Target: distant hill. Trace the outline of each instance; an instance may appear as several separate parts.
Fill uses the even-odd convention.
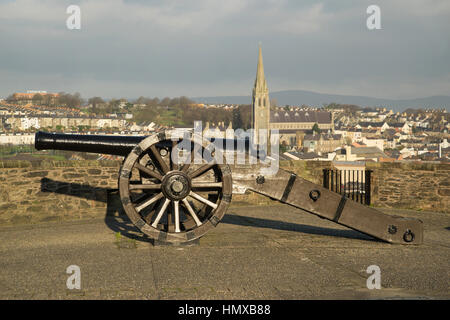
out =
[[[270,93],[270,98],[276,99],[279,106],[288,105],[299,105],[320,106],[333,102],[341,104],[351,104],[363,107],[386,107],[395,111],[403,111],[409,108],[417,109],[422,108],[431,108],[438,109],[445,108],[450,112],[450,96],[435,96],[413,99],[404,99],[400,100],[377,98],[362,96],[339,95],[333,94],[323,94],[309,91],[299,90],[290,90],[288,91],[280,91]],[[190,99],[200,103],[246,104],[251,104],[251,95],[247,96],[229,96],[207,97],[195,97]]]

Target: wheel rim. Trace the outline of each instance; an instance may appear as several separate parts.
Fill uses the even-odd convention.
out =
[[[124,210],[132,222],[144,233],[152,239],[167,242],[184,242],[193,240],[202,236],[217,225],[225,213],[231,200],[232,188],[232,181],[230,168],[226,163],[218,164],[210,156],[214,150],[212,145],[207,139],[191,134],[175,138],[174,131],[166,131],[148,137],[139,143],[126,158],[121,169],[119,179],[119,190]],[[179,145],[187,143],[194,147],[184,163],[175,163],[172,154],[180,151]],[[192,163],[194,156],[202,154],[201,163]]]

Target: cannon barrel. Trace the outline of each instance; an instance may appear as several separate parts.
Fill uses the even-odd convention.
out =
[[[141,141],[147,137],[145,136],[130,136],[108,135],[91,135],[69,134],[48,133],[39,131],[35,135],[35,148],[38,150],[64,150],[82,152],[97,153],[124,156],[128,155],[134,146],[135,146]]]
[[[38,150],[63,150],[80,152],[97,153],[123,156],[127,156],[135,146],[148,136],[132,136],[110,135],[88,135],[72,134],[50,133],[38,131],[35,135],[35,148]],[[255,150],[254,155],[261,159],[265,159],[266,153],[261,150],[257,150],[252,147],[249,139],[236,139],[206,138],[217,146],[223,146],[223,148],[232,147],[234,151],[243,152],[247,152]],[[169,147],[169,144],[158,143],[163,147]]]

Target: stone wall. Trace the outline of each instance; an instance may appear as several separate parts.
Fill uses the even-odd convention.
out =
[[[15,223],[31,223],[43,221],[68,220],[97,217],[101,218],[109,214],[117,214],[120,203],[116,190],[120,162],[114,161],[58,161],[52,162],[0,161],[0,224]],[[368,163],[367,167],[372,170],[372,202],[374,206],[436,211],[450,213],[450,164],[412,163]],[[323,169],[332,167],[330,162],[314,161],[282,161],[281,167],[317,184],[322,184]],[[252,192],[242,195],[233,195],[232,205],[249,204],[261,205],[274,203],[274,201]],[[238,167],[231,170],[240,170]]]
[[[117,188],[118,171],[121,163],[114,161],[57,161],[53,162],[3,161],[0,165],[0,224],[11,223],[32,223],[42,221],[67,220],[105,216],[107,205],[108,189]]]
[[[394,163],[367,163],[367,169],[373,170],[372,177],[372,202],[374,206],[434,211],[450,213],[450,164],[444,164],[413,162],[398,162]]]
[[[280,167],[285,170],[296,173],[299,176],[305,179],[317,184],[322,185],[323,173],[323,168],[331,168],[331,162],[327,161],[280,161]],[[243,195],[239,194],[233,194],[232,205],[239,205],[241,204],[246,205],[254,204],[259,205],[268,205],[278,203],[278,202],[267,197],[258,194],[253,192],[247,191],[247,193]],[[236,169],[240,171],[240,168],[232,168],[232,172],[235,172]]]

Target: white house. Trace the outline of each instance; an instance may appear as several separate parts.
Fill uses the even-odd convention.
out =
[[[26,130],[32,128],[33,128],[40,129],[39,120],[37,117],[33,117],[27,118],[29,117],[23,117],[22,119],[21,117],[21,122],[20,126],[21,130]]]

